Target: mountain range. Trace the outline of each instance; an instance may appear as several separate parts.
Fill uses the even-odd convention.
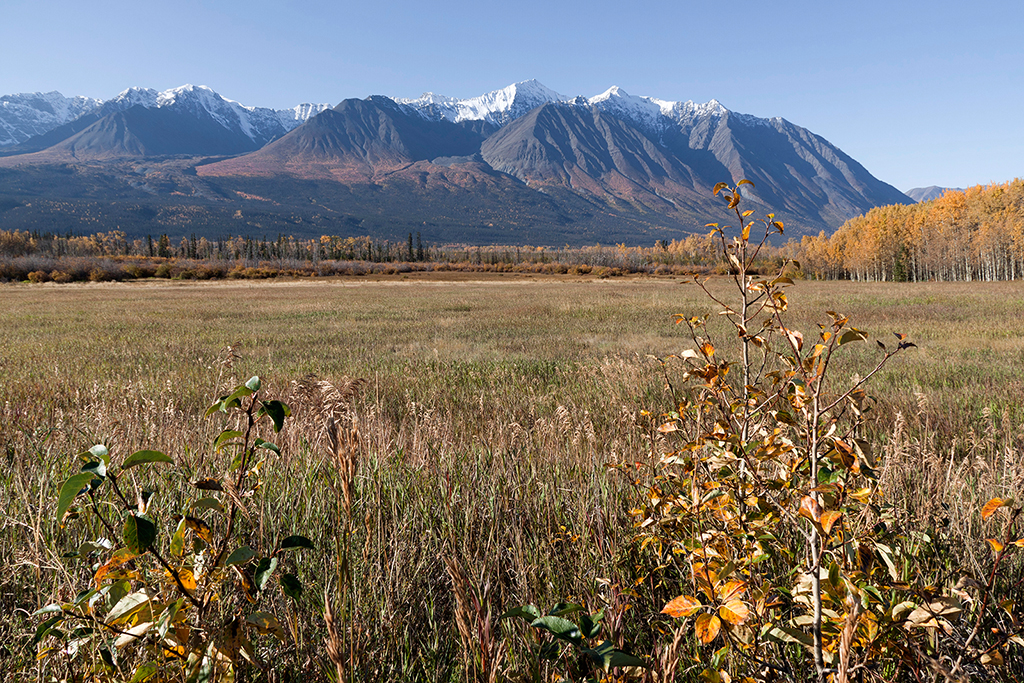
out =
[[[379,96],[277,110],[243,106],[199,85],[163,91],[130,88],[108,102],[49,93],[0,97],[0,227],[77,232],[119,228],[131,234],[369,235],[400,239],[413,230],[434,242],[537,244],[620,242],[644,244],[702,231],[705,223],[729,218],[710,191],[717,182],[753,181],[749,197],[755,208],[776,213],[792,236],[833,230],[849,218],[879,205],[914,201],[878,179],[827,140],[781,118],[764,119],[731,111],[716,101],[701,104],[632,96],[616,86],[595,97],[566,97],[532,80],[473,98],[459,99],[428,93],[412,100]]]

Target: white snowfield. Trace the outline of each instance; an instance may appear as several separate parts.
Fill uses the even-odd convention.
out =
[[[240,132],[253,140],[266,142],[290,131],[332,105],[305,103],[289,109],[277,110],[246,105],[223,97],[207,86],[188,84],[162,91],[133,86],[107,101],[84,97],[65,97],[57,92],[20,94],[0,96],[0,147],[15,145],[59,127],[89,113],[109,114],[138,105],[148,108],[170,108],[197,116],[209,116],[227,129]],[[501,127],[547,102],[598,108],[655,133],[671,124],[685,126],[710,117],[732,116],[749,125],[772,125],[781,119],[765,119],[729,111],[716,100],[703,103],[669,101],[645,96],[632,96],[616,85],[593,97],[568,97],[548,88],[535,80],[528,80],[469,99],[459,99],[427,92],[419,98],[390,98],[395,102],[430,119],[444,119],[454,122],[484,120]]]
[[[684,125],[703,118],[728,115],[742,119],[745,123],[770,125],[770,120],[731,112],[716,100],[703,103],[668,101],[646,96],[632,96],[617,85],[594,97],[567,97],[548,88],[535,80],[527,80],[477,97],[461,100],[428,92],[418,98],[391,98],[396,102],[411,108],[430,118],[443,118],[453,122],[472,120],[483,120],[499,125],[506,123],[541,105],[548,103],[565,103],[596,108],[647,128],[656,128],[669,122]]]
[[[67,98],[57,92],[43,93],[25,93],[0,97],[0,147],[22,143],[33,136],[45,133],[89,113],[109,114],[138,105],[148,108],[168,107],[195,115],[208,115],[227,129],[240,131],[252,140],[272,139],[290,131],[331,106],[326,103],[305,103],[289,109],[278,110],[244,105],[221,96],[209,87],[187,84],[179,87],[162,91],[135,87],[126,89],[110,100],[77,97]]]

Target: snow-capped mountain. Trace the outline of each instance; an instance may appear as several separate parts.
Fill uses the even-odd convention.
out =
[[[429,119],[438,120],[444,119],[452,122],[473,121],[481,120],[498,126],[502,126],[522,116],[541,105],[554,102],[567,102],[573,99],[562,95],[533,80],[528,80],[476,97],[462,100],[428,92],[415,99],[391,98],[396,102],[416,110]]]
[[[750,197],[756,208],[775,212],[786,224],[786,235],[817,234],[875,206],[911,202],[910,198],[876,178],[832,143],[782,118],[768,119],[732,112],[716,100],[700,103],[631,95],[617,86],[591,97],[567,97],[531,79],[466,100],[429,93],[413,100],[376,96],[342,101],[337,107],[307,104],[284,110],[246,106],[223,97],[208,87],[188,85],[164,91],[131,87],[108,101],[66,100],[58,94],[2,97],[0,111],[31,108],[36,130],[65,121],[54,129],[0,149],[0,168],[26,170],[0,174],[0,201],[23,207],[26,227],[46,217],[32,198],[45,194],[57,199],[123,196],[145,204],[161,193],[227,203],[252,195],[286,208],[258,228],[291,231],[298,221],[337,219],[341,228],[402,230],[435,225],[440,240],[451,225],[461,225],[469,241],[498,239],[519,243],[572,240],[610,241],[659,239],[691,231],[724,216],[711,191],[717,181],[751,180]],[[104,223],[125,226],[115,201]],[[68,185],[67,169],[75,169],[77,186]],[[305,216],[310,204],[323,211]]]
[[[0,96],[0,147],[15,145],[67,123],[100,106],[103,101],[85,97],[65,97],[58,92],[53,91],[46,93],[25,93]]]
[[[31,138],[44,135],[66,125],[72,125],[67,134],[76,133],[104,116],[138,106],[148,109],[167,109],[202,119],[211,119],[231,133],[245,135],[257,148],[285,134],[315,115],[331,107],[325,103],[317,104],[305,103],[289,109],[278,110],[244,105],[225,98],[206,86],[186,85],[163,91],[146,88],[129,88],[107,101],[82,97],[66,98],[56,92],[0,96],[0,148],[31,142]],[[74,127],[75,122],[87,116],[91,118]]]
[[[445,119],[455,122],[481,120],[502,126],[526,114],[542,104],[562,103],[589,108],[594,108],[622,119],[650,133],[660,134],[663,129],[671,126],[690,127],[698,120],[729,115],[741,118],[744,123],[770,125],[772,120],[731,112],[715,99],[705,103],[668,101],[646,96],[632,96],[616,85],[600,94],[589,98],[581,96],[569,97],[558,93],[535,80],[528,80],[476,97],[462,100],[428,92],[416,99],[392,98],[395,102],[411,108],[430,119]]]

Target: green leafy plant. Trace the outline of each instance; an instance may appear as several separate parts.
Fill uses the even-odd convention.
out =
[[[308,538],[296,534],[272,544],[264,544],[262,530],[254,527],[250,510],[261,488],[262,453],[280,453],[277,445],[258,436],[263,421],[279,432],[291,411],[282,401],[262,399],[260,378],[254,377],[208,407],[207,416],[238,415],[238,422],[222,430],[212,443],[212,452],[227,459],[224,476],[191,481],[185,502],[178,512],[159,510],[154,492],[139,486],[136,471],[156,467],[178,469],[172,456],[153,450],[136,451],[117,463],[105,445],[96,445],[77,456],[81,471],[69,477],[59,489],[56,515],[67,524],[82,524],[99,534],[64,557],[72,564],[68,574],[80,576],[86,567],[88,582],[73,599],[51,603],[36,614],[44,618],[33,638],[41,659],[63,660],[75,681],[80,671],[102,680],[160,680],[207,681],[233,677],[246,663],[263,666],[253,640],[266,635],[284,644],[291,640],[284,621],[272,612],[273,595],[279,588],[287,600],[299,600],[304,588],[299,578],[283,566],[289,553],[314,547]],[[164,481],[185,475],[180,471],[167,473]]]
[[[534,657],[532,673],[534,681],[546,680],[541,677],[541,662],[545,661],[564,672],[565,679],[577,681],[597,681],[614,668],[647,668],[648,664],[644,660],[615,648],[609,640],[600,640],[604,616],[603,610],[590,615],[583,606],[573,603],[558,603],[544,615],[534,604],[515,608],[501,615],[498,619],[518,618],[528,624],[532,632]],[[569,615],[576,615],[576,621],[569,619]]]

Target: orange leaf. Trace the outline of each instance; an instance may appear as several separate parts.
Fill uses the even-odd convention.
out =
[[[983,519],[987,519],[993,515],[995,511],[1004,505],[1006,501],[1000,498],[992,498],[982,507],[981,514]]]
[[[705,613],[697,617],[695,624],[695,630],[697,638],[702,644],[706,645],[713,641],[719,633],[721,626],[721,621],[718,616]]]
[[[732,600],[719,608],[719,614],[721,619],[733,625],[739,625],[746,621],[750,613],[749,609],[741,600]]]
[[[667,603],[660,612],[676,618],[687,617],[691,616],[695,613],[702,607],[701,603],[691,596],[681,595]]]
[[[212,529],[206,522],[201,519],[189,516],[186,516],[185,520],[188,528],[192,530],[204,540],[208,544],[212,543]]]
[[[732,580],[723,585],[718,588],[719,599],[723,602],[727,602],[743,595],[747,586],[746,582],[737,580]]]
[[[800,507],[798,511],[800,515],[817,522],[819,521],[822,511],[820,506],[815,499],[809,496],[804,496],[801,501]]]
[[[120,554],[116,554],[96,571],[94,578],[95,582],[98,588],[108,573],[133,559],[138,556],[126,550]]]
[[[673,432],[678,431],[678,429],[675,422],[667,422],[658,427],[658,432],[663,433],[669,433]]]
[[[1002,551],[1004,547],[1002,543],[995,539],[986,539],[986,540],[992,548],[993,552],[998,553]]]
[[[833,526],[842,516],[842,512],[838,511],[828,511],[821,514],[820,521],[824,534],[828,535]]]

